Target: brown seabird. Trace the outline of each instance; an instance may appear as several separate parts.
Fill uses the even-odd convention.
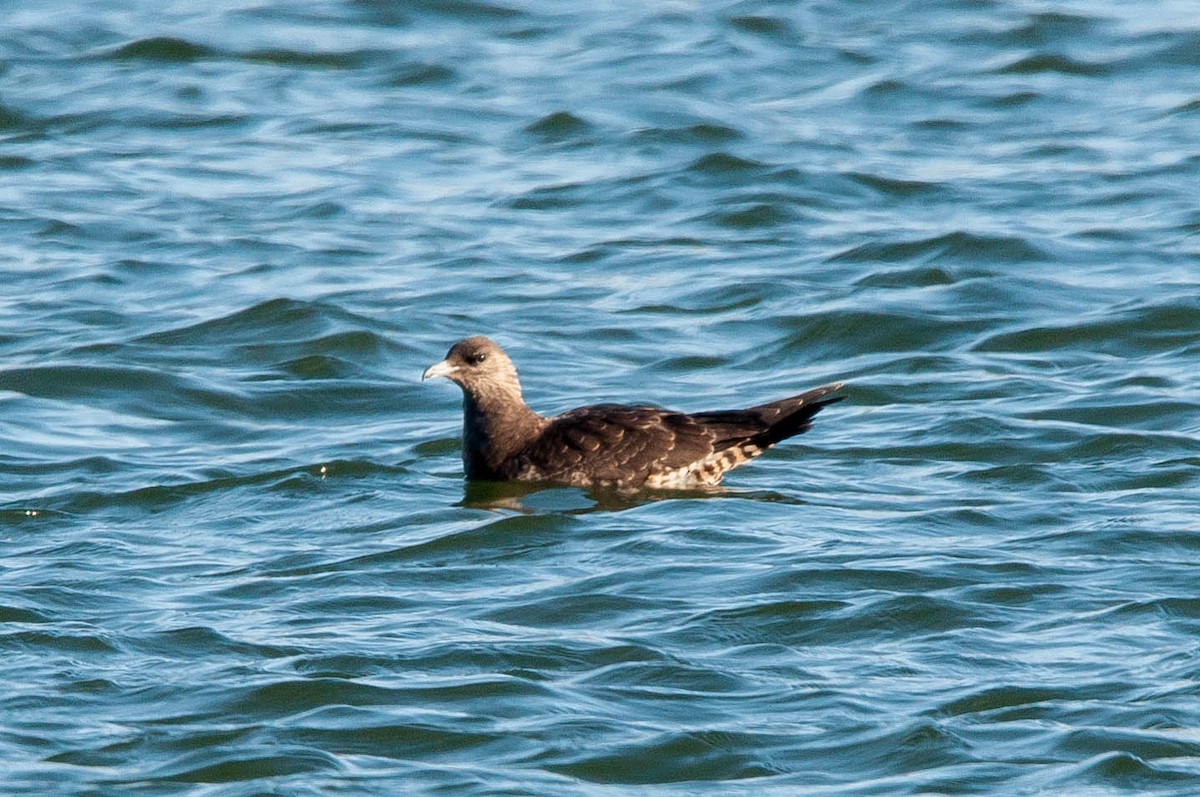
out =
[[[463,457],[466,478],[473,480],[545,482],[596,487],[682,489],[717,485],[728,471],[760,455],[777,442],[809,430],[812,419],[823,407],[841,398],[823,398],[841,387],[841,382],[747,409],[685,414],[655,407],[602,404],[583,407],[552,417],[541,416],[525,405],[515,366],[498,344],[480,335],[454,343],[444,360],[429,367],[421,378],[445,377],[462,387],[464,398]]]

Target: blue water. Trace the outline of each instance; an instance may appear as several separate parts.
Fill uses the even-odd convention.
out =
[[[2,794],[157,795],[1189,795],[1200,794],[1200,59],[1200,14],[1191,2],[561,3],[533,0],[390,2],[11,2],[0,14],[0,758]],[[845,379],[847,400],[822,412],[812,431],[730,475],[726,493],[613,498],[577,490],[463,489],[454,386],[418,380],[457,337],[491,334],[517,360],[531,405],[548,414],[593,401],[641,401],[695,411],[746,406]]]

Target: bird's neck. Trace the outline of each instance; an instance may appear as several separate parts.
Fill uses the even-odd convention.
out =
[[[500,479],[505,477],[497,471],[501,464],[531,441],[544,427],[546,419],[536,413],[525,404],[518,387],[517,391],[500,390],[479,394],[464,393],[463,459],[467,477],[475,479]]]

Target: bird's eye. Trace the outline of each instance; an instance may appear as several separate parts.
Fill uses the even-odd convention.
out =
[[[467,358],[468,363],[472,365],[477,365],[483,362],[487,359],[487,354],[483,352],[476,352],[469,355]]]

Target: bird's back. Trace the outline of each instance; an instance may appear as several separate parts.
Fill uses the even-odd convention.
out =
[[[752,459],[777,442],[807,430],[814,415],[835,399],[820,400],[841,385],[823,388],[748,409],[687,414],[653,407],[604,404],[580,408],[553,418],[542,432],[504,465],[503,478],[624,487],[683,488],[717,484],[729,470]]]

